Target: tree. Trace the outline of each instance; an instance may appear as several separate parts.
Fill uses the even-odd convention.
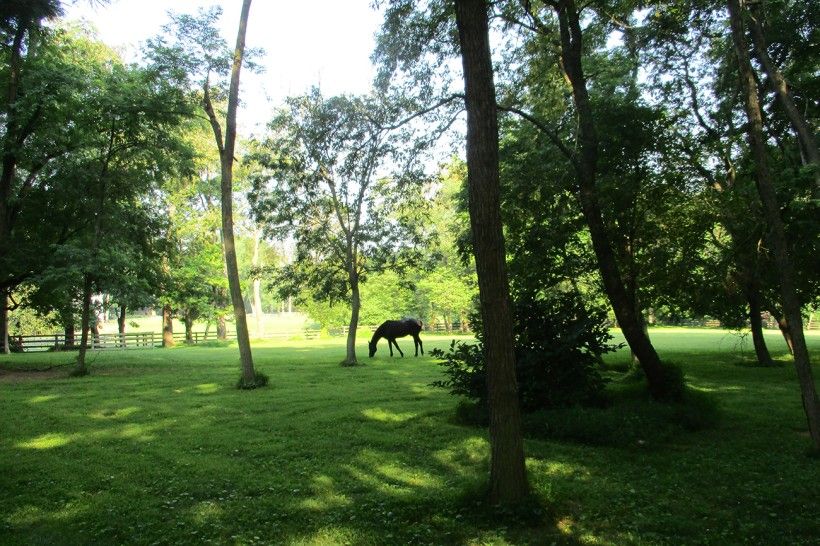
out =
[[[780,271],[780,289],[783,308],[794,345],[794,360],[810,434],[816,450],[820,451],[820,405],[811,369],[811,363],[803,332],[801,308],[797,293],[794,267],[788,251],[786,235],[777,198],[772,182],[769,168],[766,141],[763,131],[763,123],[757,85],[749,56],[742,11],[743,0],[728,0],[728,6],[733,40],[739,68],[748,123],[747,132],[755,169],[755,177],[758,190],[770,231],[767,238],[773,250],[774,259]]]
[[[355,341],[361,306],[360,284],[365,282],[368,274],[388,269],[399,270],[420,265],[421,224],[419,216],[426,206],[421,192],[427,179],[416,163],[417,149],[402,153],[402,145],[413,140],[412,129],[392,121],[390,107],[379,103],[375,98],[342,96],[325,99],[317,89],[306,96],[291,98],[269,125],[270,136],[260,146],[255,158],[261,168],[255,175],[250,199],[256,218],[268,234],[276,239],[292,233],[297,243],[295,262],[281,270],[278,283],[285,293],[298,293],[300,288],[307,286],[315,297],[333,302],[347,301],[351,312],[344,365],[356,365]]]
[[[487,4],[482,0],[456,0],[456,17],[464,73],[465,101],[467,109],[467,158],[470,218],[483,326],[483,338],[486,355],[488,397],[489,401],[491,454],[490,497],[495,502],[509,504],[521,501],[528,493],[516,380],[512,325],[499,201],[499,158],[495,92],[489,40]]]
[[[245,53],[245,39],[251,0],[243,0],[235,49],[231,53],[213,25],[221,14],[221,9],[215,7],[209,11],[201,11],[198,17],[184,15],[172,16],[174,25],[166,28],[174,37],[174,41],[169,45],[163,37],[152,40],[150,54],[157,68],[172,74],[179,80],[191,83],[202,94],[198,97],[211,125],[219,154],[221,170],[222,241],[230,294],[235,317],[242,372],[241,384],[242,388],[254,388],[257,384],[249,338],[244,303],[241,291],[235,245],[233,214],[233,170],[236,140],[236,114],[238,106],[240,73],[243,61],[247,61]],[[217,103],[227,95],[227,107],[224,132],[216,111]],[[229,76],[229,86],[225,87]]]

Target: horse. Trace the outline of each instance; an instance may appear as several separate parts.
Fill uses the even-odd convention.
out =
[[[419,320],[410,318],[406,318],[398,321],[392,320],[386,321],[379,326],[374,333],[369,345],[369,357],[373,357],[376,353],[378,341],[382,338],[387,338],[391,358],[393,355],[393,346],[395,346],[403,358],[404,354],[396,342],[396,338],[403,337],[409,335],[413,336],[415,348],[415,356],[418,356],[419,348],[424,355],[423,344],[419,337],[419,333],[423,327],[423,323]]]

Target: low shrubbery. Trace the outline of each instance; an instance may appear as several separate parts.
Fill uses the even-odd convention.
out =
[[[529,299],[513,304],[516,354],[516,373],[522,410],[527,413],[545,409],[578,405],[603,407],[609,403],[604,390],[605,382],[601,374],[600,360],[603,354],[617,348],[607,343],[611,338],[606,328],[605,310],[586,306],[578,294],[560,293],[555,295]],[[462,395],[475,402],[474,407],[462,405],[459,411],[474,415],[469,421],[483,421],[487,406],[486,373],[480,327],[476,329],[479,340],[477,345],[453,340],[448,351],[435,350],[430,353],[440,359],[447,378],[432,385],[448,389],[452,394]]]

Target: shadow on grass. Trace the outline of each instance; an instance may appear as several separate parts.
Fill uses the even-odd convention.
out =
[[[687,435],[679,423],[664,441],[636,447],[638,433],[647,434],[647,424],[632,417],[657,410],[638,397],[607,415],[591,412],[572,425],[570,414],[554,414],[546,423],[571,431],[590,427],[609,444],[564,436],[559,443],[540,436],[527,441],[528,466],[535,502],[505,513],[482,502],[489,452],[485,431],[450,425],[455,399],[427,386],[439,372],[429,359],[407,360],[401,368],[386,360],[353,369],[338,368],[332,355],[306,362],[293,350],[257,354],[258,367],[271,377],[271,387],[243,394],[232,387],[238,369],[222,350],[199,362],[167,362],[162,354],[156,363],[139,367],[143,361],[100,361],[100,374],[83,381],[27,384],[0,399],[5,422],[0,440],[0,457],[15,468],[0,496],[7,513],[0,521],[0,543],[214,543],[437,544],[494,543],[523,544],[731,542],[739,537],[757,543],[807,543],[817,530],[811,480],[801,479],[814,467],[795,457],[786,440],[793,430],[754,436],[744,429],[746,413],[734,413],[732,424]],[[112,377],[105,373],[134,368],[145,372]],[[752,390],[721,393],[739,400]],[[784,409],[775,404],[767,415]]]

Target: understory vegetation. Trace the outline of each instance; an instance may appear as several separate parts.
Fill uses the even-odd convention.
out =
[[[337,366],[341,340],[271,342],[254,348],[258,370],[270,378],[267,389],[237,391],[235,347],[197,347],[90,354],[95,373],[83,379],[68,379],[71,356],[55,353],[11,355],[0,368],[0,467],[2,471],[0,544],[147,544],[160,543],[279,544],[812,544],[820,534],[820,502],[816,490],[816,459],[805,456],[809,441],[793,368],[774,332],[769,340],[779,367],[748,367],[755,359],[736,337],[720,331],[657,329],[650,331],[664,358],[684,370],[689,394],[682,404],[657,404],[628,372],[631,357],[626,349],[604,356],[609,408],[564,407],[531,413],[525,419],[525,448],[533,500],[523,507],[503,510],[487,505],[482,492],[490,459],[486,430],[456,423],[457,398],[430,384],[443,376],[432,357],[377,357],[356,368]],[[427,348],[447,348],[450,338],[425,338]],[[814,356],[820,349],[820,335],[807,337]]]

